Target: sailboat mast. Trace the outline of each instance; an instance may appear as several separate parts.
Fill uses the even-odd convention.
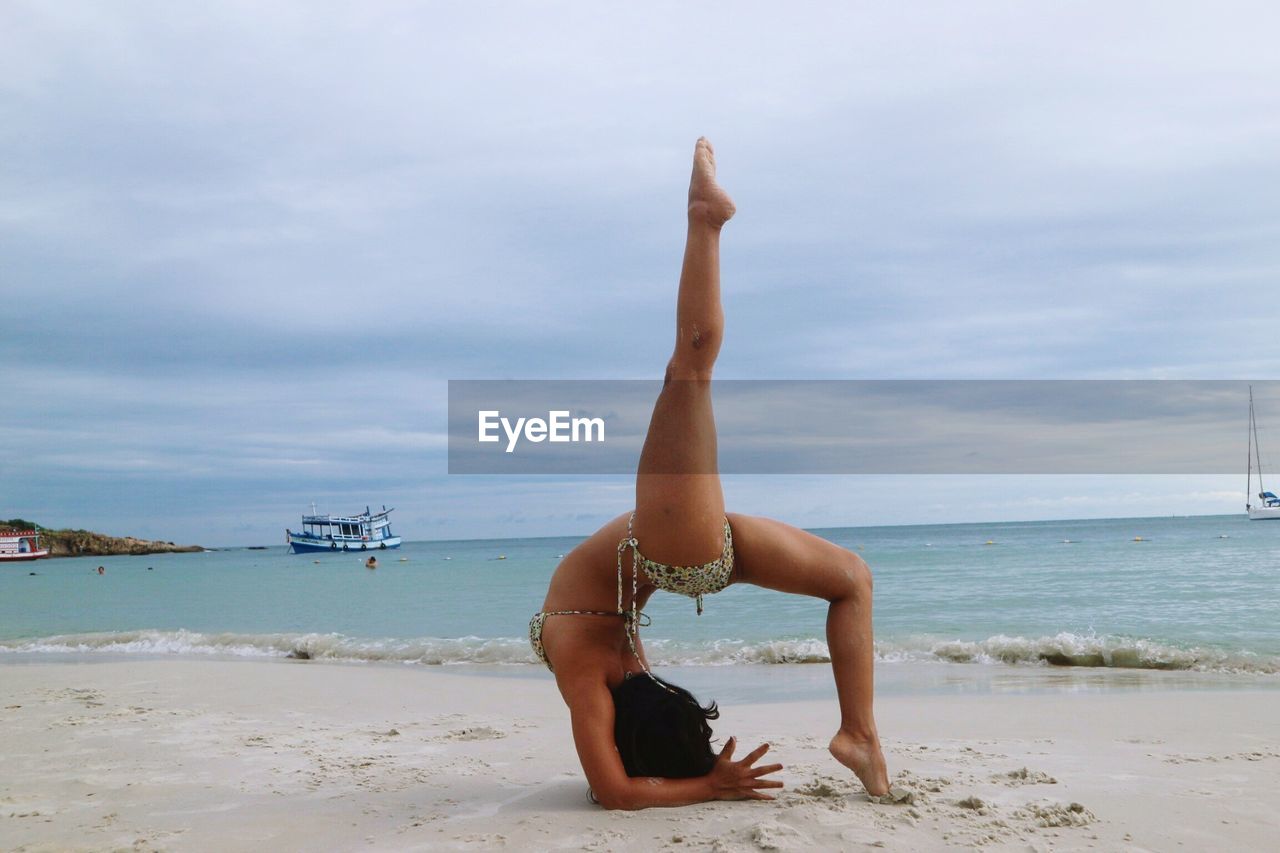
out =
[[[1254,414],[1254,410],[1252,390],[1251,384],[1249,387],[1249,419],[1247,429],[1247,445],[1248,449],[1247,468],[1246,507],[1247,513],[1251,508],[1251,479],[1253,456]]]
[[[1251,413],[1252,433],[1254,456],[1258,462],[1259,474],[1259,487],[1261,493],[1266,491],[1263,481],[1262,468],[1260,453],[1260,448],[1257,437],[1256,416],[1254,409],[1252,397],[1252,390],[1250,385],[1250,396],[1251,404],[1250,409]]]

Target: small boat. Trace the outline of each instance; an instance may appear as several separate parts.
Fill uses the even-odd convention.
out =
[[[1249,391],[1249,446],[1246,497],[1246,510],[1250,520],[1280,520],[1280,497],[1265,488],[1262,478],[1262,466],[1259,453],[1255,409],[1251,385]],[[1261,503],[1257,505],[1252,504],[1252,474],[1256,460],[1259,483],[1257,497]]]
[[[32,530],[5,530],[0,532],[0,561],[28,561],[48,557],[49,551],[40,547],[38,531]]]
[[[293,553],[384,550],[401,546],[401,538],[392,534],[388,514],[394,510],[384,507],[380,512],[374,513],[367,507],[363,513],[351,516],[333,516],[316,514],[314,503],[311,515],[302,515],[302,532],[296,532],[286,529],[286,541]]]

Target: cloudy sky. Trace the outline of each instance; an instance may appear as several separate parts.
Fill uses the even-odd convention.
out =
[[[727,333],[719,375],[738,378],[1278,379],[1280,295],[1280,13],[1269,3],[647,3],[0,3],[0,367],[0,516],[212,544],[275,543],[312,501],[335,513],[382,502],[398,507],[399,533],[412,538],[580,533],[629,505],[624,477],[449,477],[445,461],[447,379],[653,378],[665,363],[683,229],[683,200],[693,139],[708,135],[740,212],[723,237]],[[726,485],[731,507],[811,525],[1241,511],[1244,472],[1211,477],[732,477]]]

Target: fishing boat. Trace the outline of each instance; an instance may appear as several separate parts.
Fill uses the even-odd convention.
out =
[[[384,506],[380,512],[373,512],[367,507],[363,513],[351,516],[316,515],[314,503],[311,515],[302,515],[302,532],[296,532],[286,529],[286,540],[293,553],[384,550],[401,546],[401,538],[392,534],[388,516],[395,508],[389,509]]]
[[[26,561],[39,559],[48,556],[48,550],[40,547],[38,531],[32,530],[5,530],[0,532],[0,561]]]
[[[1255,409],[1251,385],[1249,391],[1249,444],[1246,498],[1246,510],[1250,520],[1280,520],[1280,497],[1265,488],[1262,477],[1262,466],[1259,453]],[[1252,477],[1255,461],[1257,465],[1259,484],[1259,491],[1256,496],[1261,503],[1257,505],[1253,504]]]

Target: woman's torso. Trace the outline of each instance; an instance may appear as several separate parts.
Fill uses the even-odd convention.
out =
[[[619,608],[619,543],[627,538],[628,512],[610,521],[566,555],[554,571],[542,608],[544,612],[579,610],[615,614]],[[632,652],[626,636],[623,616],[586,616],[568,615],[548,617],[543,628],[542,639],[547,656],[554,666],[557,660],[557,651],[570,646],[576,649],[586,647],[604,653],[585,656],[589,660],[602,662],[610,688],[623,681],[627,673],[643,671],[643,667]],[[632,562],[629,551],[622,563],[622,608],[629,612],[632,602]],[[656,588],[642,575],[637,580],[636,607],[642,609]],[[637,645],[642,657],[644,649]]]

